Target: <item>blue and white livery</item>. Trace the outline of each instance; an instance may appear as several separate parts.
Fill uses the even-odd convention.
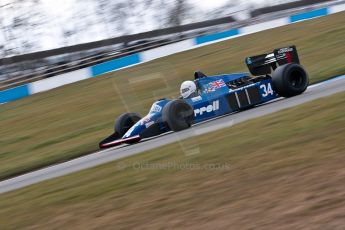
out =
[[[115,124],[115,132],[110,136],[99,143],[100,148],[105,148],[125,143],[129,144],[137,142],[144,138],[155,136],[170,131],[180,131],[188,128],[197,123],[228,114],[248,109],[275,99],[279,97],[290,97],[298,95],[305,91],[309,83],[307,73],[299,63],[296,47],[292,46],[276,49],[271,53],[246,58],[246,63],[252,76],[248,73],[237,73],[211,76],[207,76],[200,72],[195,72],[194,77],[194,82],[197,89],[197,93],[188,98],[172,99],[161,99],[154,102],[148,114],[142,118],[137,113],[126,113],[121,115],[117,120]]]

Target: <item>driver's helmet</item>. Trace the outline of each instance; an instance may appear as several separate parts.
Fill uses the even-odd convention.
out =
[[[180,90],[181,96],[185,99],[186,99],[192,96],[196,95],[197,91],[197,88],[195,82],[188,80],[190,81],[184,81],[181,85]]]

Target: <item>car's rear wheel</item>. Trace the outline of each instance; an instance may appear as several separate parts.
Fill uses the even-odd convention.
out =
[[[194,111],[191,105],[190,105],[186,102],[182,100],[175,100],[168,102],[168,104],[163,108],[162,117],[163,120],[168,126],[172,131],[180,131],[186,129],[190,127],[193,121],[194,115]]]
[[[290,63],[278,67],[272,74],[272,81],[273,89],[281,96],[286,97],[290,97],[298,95],[304,92],[309,84],[309,80],[308,75],[304,68],[300,65],[296,63]]]
[[[115,126],[114,128],[115,132],[119,133],[119,135],[123,136],[133,125],[141,119],[141,115],[136,113],[124,113],[117,118],[115,122]]]

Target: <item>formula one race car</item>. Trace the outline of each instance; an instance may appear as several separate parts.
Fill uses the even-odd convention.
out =
[[[133,113],[126,113],[119,116],[115,123],[115,132],[111,135],[99,143],[100,148],[105,148],[125,143],[130,144],[137,142],[144,138],[155,136],[170,131],[179,131],[187,129],[194,124],[219,116],[251,108],[254,106],[273,100],[279,97],[290,97],[298,95],[305,91],[309,82],[307,73],[299,63],[297,51],[295,46],[288,46],[290,47],[276,49],[271,53],[246,58],[245,61],[252,76],[247,73],[239,73],[211,76],[207,76],[200,72],[195,72],[194,76],[194,80],[197,90],[197,94],[190,98],[170,99],[161,99],[154,102],[148,114],[142,118],[139,114]]]

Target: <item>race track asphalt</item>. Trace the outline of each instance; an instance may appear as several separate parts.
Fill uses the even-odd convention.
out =
[[[65,175],[102,164],[133,155],[190,137],[200,135],[237,124],[247,120],[262,116],[284,109],[289,108],[319,98],[331,95],[345,90],[345,75],[324,82],[309,86],[306,92],[301,95],[291,98],[284,99],[280,98],[275,101],[256,107],[252,109],[214,119],[194,126],[187,130],[176,133],[169,133],[153,138],[146,140],[134,145],[124,145],[93,153],[70,161],[45,168],[6,180],[0,182],[0,193],[11,191],[21,188],[43,181]]]

